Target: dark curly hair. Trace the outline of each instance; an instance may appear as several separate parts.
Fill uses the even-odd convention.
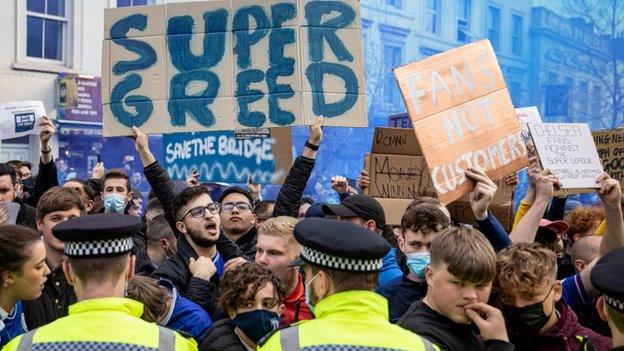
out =
[[[451,226],[450,220],[439,207],[441,205],[430,202],[422,202],[411,206],[410,206],[403,215],[401,221],[401,228],[404,230],[420,231],[424,234],[441,231]]]
[[[225,273],[220,281],[220,289],[219,304],[220,308],[228,314],[231,314],[243,306],[249,301],[254,300],[256,292],[263,288],[268,284],[272,284],[275,289],[277,304],[281,304],[286,294],[281,280],[268,268],[253,262],[247,262]]]

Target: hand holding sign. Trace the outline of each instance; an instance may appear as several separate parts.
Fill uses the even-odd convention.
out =
[[[497,186],[482,169],[476,168],[471,168],[466,171],[466,177],[470,179],[474,182],[474,189],[470,194],[470,204],[473,212],[477,220],[485,220],[488,215],[488,209],[497,191]]]
[[[142,164],[145,167],[157,161],[156,160],[151,151],[149,147],[148,137],[138,128],[133,126],[132,129],[134,136],[129,137],[134,140],[135,144],[135,148],[141,158]]]
[[[600,187],[598,192],[602,201],[604,206],[617,207],[621,206],[621,202],[622,192],[619,181],[610,177],[606,172],[603,172],[596,181]]]
[[[324,121],[324,117],[321,117],[317,118],[316,123],[310,126],[310,135],[308,140],[309,142],[310,143],[314,145],[319,146],[322,140],[323,136],[323,132],[322,128]]]
[[[365,192],[365,188],[366,189],[370,186],[371,182],[370,176],[366,170],[362,170],[358,179],[358,186],[359,186],[361,190]]]
[[[549,201],[554,196],[554,192],[561,187],[561,182],[553,175],[552,171],[546,169],[537,174],[534,179],[536,188],[536,201],[540,200],[544,200]]]

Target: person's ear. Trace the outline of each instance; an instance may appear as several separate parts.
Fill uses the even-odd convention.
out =
[[[405,241],[402,235],[397,237],[397,243],[400,250],[404,253],[406,252],[405,243]]]
[[[586,263],[582,260],[575,260],[574,264],[574,268],[575,266],[577,272],[582,272],[586,267]]]
[[[281,316],[285,307],[285,305],[284,304],[280,304],[279,308],[278,309],[277,314]]]
[[[167,239],[163,238],[161,238],[158,242],[159,247],[161,250],[165,250],[167,249],[167,245],[168,243]]]
[[[563,290],[561,281],[556,281],[553,288],[554,294],[554,296],[553,297],[555,302],[557,302],[561,300]]]
[[[43,232],[43,227],[44,225],[43,220],[37,219],[36,221],[37,229],[39,232]]]
[[[8,271],[2,273],[2,287],[4,288],[8,288],[9,286],[14,284],[15,280],[12,272]]]
[[[573,237],[573,242],[577,242],[581,237],[581,235],[577,233],[578,234],[574,234]]]
[[[91,211],[93,209],[94,205],[94,201],[92,200],[88,200],[85,204],[85,209],[87,213]]]
[[[597,301],[596,304],[596,308],[600,318],[604,321],[608,321],[608,315],[606,309],[606,304],[603,296],[600,296]]]
[[[75,278],[70,264],[67,260],[63,260],[62,265],[63,271],[68,283],[72,286],[75,286]]]
[[[126,276],[128,282],[134,277],[135,265],[136,260],[136,256],[135,256],[131,254],[128,259],[128,264]]]
[[[133,196],[133,192],[131,191],[129,191],[126,196],[126,203],[130,203],[132,200]]]
[[[187,233],[187,231],[185,223],[181,221],[177,221],[176,224],[176,228],[180,233],[185,234]]]
[[[313,285],[314,292],[316,296],[320,299],[328,296],[331,291],[331,285],[332,287],[331,279],[325,271],[321,270],[317,273],[318,277],[314,280]]]
[[[434,280],[433,278],[434,272],[432,267],[431,264],[425,267],[425,279],[427,283],[428,286],[433,287],[434,285]]]

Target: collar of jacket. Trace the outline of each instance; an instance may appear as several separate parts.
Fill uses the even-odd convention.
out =
[[[350,316],[354,318],[378,318],[386,321],[389,320],[388,304],[386,299],[380,295],[370,291],[359,290],[357,291],[349,291],[337,293],[320,300],[314,309],[315,318],[330,318],[333,316]]]
[[[69,315],[104,311],[109,312],[115,312],[122,313],[137,317],[142,317],[144,307],[142,303],[127,298],[109,297],[108,298],[90,299],[78,302],[70,306],[68,310]]]
[[[240,247],[244,246],[249,243],[253,241],[256,238],[257,234],[257,229],[255,225],[250,228],[250,229],[247,233],[240,237],[240,238],[234,243]],[[222,230],[220,235],[224,235]]]
[[[199,257],[192,246],[187,240],[184,234],[179,233],[178,240],[178,250],[177,255],[182,258],[185,264],[188,264],[189,259],[192,258],[196,259]]]

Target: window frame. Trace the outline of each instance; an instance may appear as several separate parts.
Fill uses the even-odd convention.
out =
[[[436,2],[436,9],[433,10],[428,7],[428,0],[424,0],[425,11],[424,32],[432,35],[441,36],[441,18],[442,0],[432,0]],[[429,20],[428,16],[432,13],[436,15],[435,16],[434,31],[429,31],[427,28]]]
[[[510,53],[517,57],[522,57],[524,53],[524,42],[523,38],[524,28],[524,22],[525,16],[521,13],[516,11],[512,11],[510,15],[511,17],[511,23],[510,27],[511,31],[510,40]],[[521,29],[518,37],[520,44],[519,53],[515,52],[514,38],[515,26],[514,20],[517,16],[521,21]]]
[[[486,33],[485,34],[485,38],[489,39],[495,52],[500,52],[502,48],[502,21],[503,9],[501,5],[492,2],[488,2],[487,5],[485,20],[486,22],[485,29]],[[495,46],[490,37],[490,29],[489,25],[490,21],[490,9],[494,9],[498,10],[498,28],[497,33],[498,31],[497,45],[498,47]]]
[[[391,79],[389,80],[393,81],[393,76],[392,71],[388,72],[387,73],[386,68],[390,68],[391,65],[385,62],[387,48],[391,47],[394,49],[399,49],[400,53],[400,61],[398,66],[394,65],[394,61],[392,66],[396,68],[405,62],[406,49],[405,45],[395,41],[389,41],[391,42],[384,43],[382,47],[382,55],[384,59],[384,66],[382,96],[382,100],[384,105],[388,106],[392,106],[396,104],[401,102],[401,94],[398,88],[392,90],[392,101],[386,100],[387,94],[386,86],[387,82],[387,76],[389,75]],[[393,100],[396,98],[396,101]]]
[[[460,18],[459,0],[457,3],[458,4],[457,11],[458,11],[457,16],[457,41],[463,43],[469,43],[473,40],[472,35],[468,35],[471,31],[472,21],[472,14],[473,6],[472,0],[464,0],[464,8],[461,12],[466,12],[466,18]],[[462,29],[466,40],[459,40],[459,33]],[[468,11],[466,11],[466,7],[468,7]],[[463,21],[463,24],[459,23]]]
[[[65,0],[65,16],[63,17],[27,11],[27,1],[23,0],[15,0],[16,14],[15,28],[16,48],[15,59],[12,68],[20,70],[26,70],[57,73],[78,73],[76,69],[80,64],[80,60],[79,55],[81,46],[76,34],[81,32],[79,30],[82,19],[76,15],[81,12],[83,6],[81,1]],[[34,16],[39,18],[57,20],[64,18],[61,54],[62,60],[56,60],[41,58],[27,56],[27,16]]]
[[[385,0],[386,5],[387,5],[399,10],[403,10],[404,6],[404,4],[403,0]]]

